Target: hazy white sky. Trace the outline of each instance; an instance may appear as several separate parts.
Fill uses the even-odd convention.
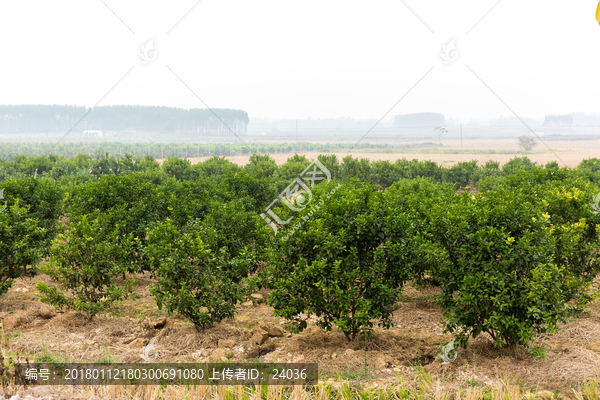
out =
[[[362,119],[379,119],[416,84],[388,116],[424,111],[443,112],[447,117],[487,119],[512,114],[472,72],[476,73],[517,115],[541,118],[546,114],[575,112],[600,113],[600,27],[594,17],[597,0],[499,0],[374,0],[370,1],[312,0],[297,1],[269,0],[179,0],[175,1],[87,0],[20,1],[0,0],[0,104],[63,104],[93,106],[108,92],[99,105],[134,104],[185,107],[204,107],[176,75],[210,107],[245,109],[251,117],[304,118],[352,117]],[[446,66],[440,56],[443,45],[456,38],[457,59]],[[155,38],[156,58],[145,66],[139,56],[142,45]],[[486,16],[468,32],[489,11]]]

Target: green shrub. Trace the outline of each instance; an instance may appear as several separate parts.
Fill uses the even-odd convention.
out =
[[[241,170],[241,167],[222,157],[214,156],[201,163],[197,163],[191,167],[198,171],[199,177],[215,183],[221,182],[229,173],[235,173]]]
[[[283,182],[284,186],[280,190],[276,190],[275,178],[267,178],[251,175],[246,170],[235,173],[230,173],[224,178],[222,183],[219,185],[217,190],[223,193],[226,193],[225,197],[229,200],[236,200],[244,198],[244,202],[247,210],[251,210],[258,214],[264,210],[265,206],[271,203],[283,189],[290,183],[289,181]]]
[[[38,282],[36,286],[40,293],[40,300],[60,308],[73,309],[90,319],[116,301],[124,299],[132,291],[134,280],[124,281],[121,287],[114,281],[126,272],[133,259],[135,248],[135,241],[131,233],[125,234],[121,225],[113,226],[113,222],[109,217],[101,216],[91,220],[84,216],[79,222],[73,224],[67,233],[58,237],[52,249],[50,262],[40,269],[59,285],[50,287],[43,282]]]
[[[203,220],[198,219],[191,221],[185,228],[187,232],[198,232],[206,245],[210,248],[213,253],[217,253],[224,249],[226,255],[221,259],[224,264],[223,271],[233,282],[238,283],[252,273],[256,273],[260,263],[264,262],[267,257],[273,232],[254,211],[246,211],[243,199],[229,202],[211,202],[209,211]],[[252,253],[252,259],[239,263],[237,258],[248,252]]]
[[[149,155],[146,155],[142,157],[135,157],[134,160],[133,167],[130,172],[138,171],[136,172],[150,172],[155,171],[153,172],[159,171],[161,166],[157,160],[153,157]],[[126,155],[127,157],[132,155]]]
[[[149,232],[149,244],[147,250],[153,265],[153,270],[159,281],[150,288],[160,310],[165,307],[169,313],[176,311],[192,322],[198,331],[225,318],[232,318],[235,314],[236,303],[245,299],[248,293],[243,287],[232,279],[233,271],[229,270],[234,262],[233,269],[238,272],[246,270],[253,257],[247,256],[244,251],[236,258],[232,259],[224,248],[216,252],[211,251],[209,245],[203,241],[201,235],[215,235],[213,230],[181,230],[168,219]]]
[[[579,213],[590,213],[590,207],[584,204],[590,199],[577,187],[550,195],[553,190],[540,185],[540,190],[530,186],[514,188],[501,187],[473,198],[467,192],[460,197],[460,201],[441,202],[430,208],[426,218],[430,237],[421,247],[429,258],[438,260],[432,272],[441,288],[440,304],[447,319],[446,330],[455,333],[460,344],[465,345],[469,336],[475,337],[483,332],[489,333],[498,345],[527,344],[535,334],[554,330],[559,322],[565,322],[582,311],[581,304],[587,300],[586,293],[590,282],[600,269],[596,252],[600,227],[587,224],[585,218],[577,219],[575,210],[564,220],[566,206],[561,199],[577,199],[577,206],[571,203],[568,207],[579,207]]]
[[[27,209],[27,217],[37,220],[38,226],[44,230],[43,236],[32,240],[31,244],[41,250],[43,256],[48,255],[50,244],[57,234],[63,230],[58,220],[63,212],[63,189],[58,183],[51,179],[47,178],[39,178],[27,177],[18,179],[10,179],[3,183],[0,183],[0,190],[3,190],[3,195],[4,199],[0,206],[1,208],[6,200],[7,206],[11,206],[18,201],[20,206]]]
[[[587,180],[596,184],[600,183],[600,159],[596,158],[588,158],[590,159],[583,160],[578,166],[576,170],[582,177]]]
[[[397,269],[389,266],[384,257],[382,225],[384,221],[384,210],[382,206],[382,193],[375,190],[374,186],[346,183],[328,198],[333,185],[329,185],[319,185],[315,188],[313,202],[298,215],[290,228],[296,231],[286,240],[280,240],[273,252],[269,273],[273,290],[269,297],[269,304],[275,308],[275,314],[291,321],[293,330],[300,331],[307,327],[306,319],[312,314],[318,316],[317,325],[326,330],[336,326],[343,332],[348,340],[354,339],[357,334],[372,334],[373,320],[378,320],[379,326],[390,327],[392,306],[398,298],[404,277]],[[306,312],[306,318],[300,316]]]
[[[300,176],[302,172],[306,169],[311,162],[303,155],[301,156],[296,154],[293,156],[288,158],[286,162],[280,166],[277,175],[278,181],[282,182],[284,183],[282,187],[278,187],[279,191],[283,190],[290,182]]]
[[[272,177],[276,175],[278,171],[278,167],[274,159],[269,155],[261,155],[254,153],[249,158],[249,162],[244,168],[245,172],[253,176],[261,178],[267,178]]]
[[[89,171],[92,176],[96,177],[100,177],[104,175],[111,175],[120,174],[120,164],[115,157],[111,156],[107,153],[99,152],[97,158],[90,167]]]
[[[478,171],[477,160],[473,160],[468,162],[460,162],[450,168],[444,171],[444,180],[449,183],[453,183],[456,188],[463,188],[472,184],[475,175]]]
[[[493,186],[497,183],[502,181],[504,174],[500,168],[499,163],[491,160],[488,160],[485,164],[479,167],[474,173],[472,177],[472,184],[480,191],[486,190]],[[486,183],[482,182],[482,180],[486,180]]]
[[[410,161],[404,160],[397,160],[395,164],[403,170],[402,178],[415,178],[420,177],[425,178],[429,178],[437,182],[442,182],[443,180],[444,168],[439,166],[438,164],[430,160],[420,161],[415,159]]]
[[[520,170],[510,175],[506,176],[503,185],[509,188],[541,188],[548,183],[553,182],[562,182],[568,179],[573,179],[577,175],[575,171],[567,168],[557,169],[546,169],[536,166],[529,170]],[[533,194],[538,193],[532,190],[528,193]]]
[[[197,180],[199,175],[197,169],[193,169],[190,160],[173,157],[169,157],[162,163],[162,170],[169,176],[174,178],[178,181],[191,180]]]
[[[59,158],[53,155],[47,156],[32,157],[28,157],[23,155],[16,155],[15,160],[16,171],[23,176],[34,177],[37,171],[38,176],[42,176],[50,171],[55,165]]]
[[[550,161],[545,164],[544,168],[549,169],[559,169],[560,167],[558,163],[559,162],[552,160],[554,161]]]
[[[350,155],[343,158],[341,167],[339,180],[345,180],[354,178],[362,182],[368,182],[371,171],[371,165],[368,159],[355,159]]]
[[[374,161],[371,165],[371,172],[368,177],[368,182],[373,184],[378,185],[382,188],[386,188],[392,185],[396,181],[400,178],[399,173],[395,167],[395,165],[387,161]]]
[[[36,270],[35,265],[41,258],[41,253],[40,248],[35,244],[40,242],[45,238],[46,230],[38,226],[38,221],[30,216],[27,208],[20,206],[18,198],[10,207],[4,208],[4,201],[0,205],[0,296],[5,294],[12,285],[14,279],[21,277],[30,277],[35,275]]]
[[[101,216],[106,224],[105,229],[114,229],[118,226],[118,231],[138,239],[134,243],[139,258],[128,268],[129,272],[148,270],[148,260],[144,257],[142,248],[145,244],[146,230],[158,221],[165,219],[168,214],[168,197],[164,192],[164,187],[159,187],[144,179],[144,173],[137,172],[130,175],[106,175],[97,180],[76,187],[69,201],[68,215],[71,222],[75,223],[80,221],[84,218],[91,220]]]
[[[86,215],[117,214],[126,232],[131,233],[143,240],[147,227],[156,221],[166,217],[167,199],[162,198],[162,194],[154,184],[145,179],[145,175],[141,173],[119,176],[111,175],[103,176],[101,179],[76,187],[69,200],[68,216],[75,221]]]
[[[554,259],[556,264],[574,274],[577,278],[591,283],[600,271],[600,258],[597,250],[600,243],[600,214],[594,214],[592,207],[593,199],[598,193],[598,188],[593,184],[579,177],[556,180],[546,182],[533,188],[529,187],[527,192],[530,199],[541,198],[542,211],[549,216],[550,225],[554,228],[552,232],[557,242]],[[578,293],[574,292],[573,297],[577,297]]]
[[[320,154],[317,158],[329,171],[334,179],[338,179],[341,167],[339,160],[335,154]]]
[[[384,227],[385,233],[385,257],[392,268],[398,269],[398,273],[409,275],[411,280],[418,285],[439,285],[435,272],[438,264],[443,263],[445,259],[439,244],[435,241],[430,228],[429,215],[431,209],[442,204],[449,205],[459,200],[454,185],[450,184],[439,184],[425,178],[403,179],[395,183],[384,192],[386,213]]]
[[[521,157],[516,157],[507,162],[502,168],[503,173],[506,175],[512,174],[518,172],[519,170],[523,170],[527,171],[533,169],[536,165],[536,163],[531,161],[528,157],[525,156]]]
[[[209,211],[211,201],[225,200],[226,194],[216,189],[214,185],[204,179],[196,181],[186,181],[177,183],[173,189],[168,199],[168,206],[171,217],[174,223],[181,227],[185,226],[190,221],[196,219],[203,219]]]
[[[589,159],[582,160],[580,164],[578,165],[577,169],[589,169],[593,172],[600,172],[600,159],[596,158],[587,158]]]
[[[478,191],[483,193],[497,188],[505,182],[505,178],[500,176],[496,176],[490,175],[492,176],[487,176],[479,180],[475,185],[475,186]]]

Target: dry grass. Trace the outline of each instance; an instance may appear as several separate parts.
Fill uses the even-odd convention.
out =
[[[359,339],[349,343],[340,331],[324,332],[312,323],[300,334],[269,338],[260,348],[272,351],[257,358],[263,361],[318,362],[325,398],[354,398],[362,390],[389,390],[398,394],[403,386],[412,393],[408,398],[478,398],[487,393],[486,398],[512,397],[517,389],[522,394],[548,389],[575,398],[574,389],[583,396],[586,387],[581,386],[600,375],[600,301],[588,306],[588,313],[564,326],[555,335],[539,335],[532,345],[543,348],[547,357],[538,360],[527,354],[524,348],[518,348],[515,355],[512,350],[495,348],[485,334],[471,341],[468,348],[460,351],[456,361],[446,366],[437,361],[423,367],[424,376],[414,365],[419,357],[435,357],[440,351],[440,346],[450,341],[451,337],[443,332],[443,320],[440,309],[432,300],[437,291],[433,289],[418,290],[408,285],[402,302],[398,303],[393,316],[393,326],[391,330],[376,329],[375,337],[365,342]],[[220,339],[233,339],[237,344],[227,353],[231,361],[245,361],[242,344],[251,338],[251,330],[267,322],[286,326],[285,321],[272,316],[272,308],[264,304],[241,306],[235,319],[225,321],[202,332],[197,332],[189,322],[175,315],[168,317],[168,324],[161,329],[151,329],[146,323],[149,319],[167,315],[157,309],[147,287],[152,281],[147,277],[141,277],[135,288],[135,296],[89,322],[75,313],[59,313],[52,319],[44,320],[37,315],[41,305],[37,299],[34,286],[38,280],[49,280],[45,275],[31,279],[19,279],[5,296],[0,299],[0,319],[6,321],[16,315],[27,316],[17,327],[5,330],[8,352],[22,360],[43,356],[62,361],[91,362],[106,358],[128,363],[141,362],[148,358],[162,362],[210,362]],[[85,389],[99,398],[185,398],[184,389],[176,387],[167,389],[175,392],[163,393],[157,387],[129,388],[128,396],[117,387]],[[220,389],[197,388],[188,398],[240,398],[234,388]],[[152,343],[142,349],[128,346],[135,338],[147,338]],[[304,391],[303,398],[321,398],[323,392]],[[349,382],[351,389],[340,386],[342,382]],[[81,389],[62,388],[60,392]]]
[[[324,382],[312,387],[295,386],[287,387],[274,385],[254,386],[197,386],[193,387],[175,386],[164,387],[156,386],[144,386],[52,387],[46,387],[46,393],[52,393],[51,398],[56,400],[61,399],[101,400],[99,399],[158,400],[192,399],[213,400],[237,399],[242,400],[279,400],[283,399],[312,400],[388,399],[427,400],[469,400],[484,399],[488,400],[555,399],[600,400],[600,388],[598,379],[593,380],[566,394],[559,394],[548,391],[536,391],[524,390],[505,381],[498,381],[485,388],[470,387],[462,388],[455,385],[448,385],[424,373],[418,373],[410,380],[399,380],[393,383],[354,384],[347,381],[336,381]],[[0,389],[6,396],[21,395],[19,396],[36,395],[36,389],[13,386],[8,386]]]

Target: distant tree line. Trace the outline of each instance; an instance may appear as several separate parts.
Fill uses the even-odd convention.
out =
[[[573,118],[573,125],[578,126],[600,126],[600,114],[586,114],[582,112],[579,112],[571,114]]]
[[[135,131],[177,131],[181,133],[185,132],[209,135],[224,135],[231,134],[229,129],[245,134],[249,121],[248,113],[242,110],[224,109],[186,109],[169,107],[149,106],[101,106],[93,109],[77,126],[76,131],[90,130]],[[34,133],[67,132],[90,110],[85,107],[53,105],[9,105],[0,107],[0,133]]]
[[[543,124],[544,127],[568,127],[573,126],[573,117],[570,115],[557,115],[554,114],[545,116]]]

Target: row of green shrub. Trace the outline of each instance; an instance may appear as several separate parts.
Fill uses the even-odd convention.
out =
[[[130,293],[137,274],[148,272],[158,279],[151,289],[159,307],[183,315],[199,329],[235,315],[236,305],[262,286],[273,290],[268,300],[277,315],[287,318],[294,331],[305,329],[309,315],[317,315],[317,324],[327,330],[337,326],[349,339],[372,334],[374,324],[390,327],[392,312],[406,282],[440,288],[437,300],[446,318],[446,328],[464,345],[468,339],[487,331],[498,344],[527,344],[537,333],[555,330],[558,324],[580,314],[593,293],[593,282],[600,270],[598,255],[600,217],[591,205],[598,190],[595,180],[597,160],[587,160],[577,169],[529,166],[524,159],[516,159],[502,170],[473,166],[474,173],[488,169],[500,172],[480,180],[491,182],[479,193],[457,192],[457,185],[428,175],[401,177],[386,184],[371,181],[376,163],[320,156],[321,161],[331,172],[333,181],[315,186],[310,204],[297,214],[280,204],[275,210],[278,215],[295,218],[291,224],[280,227],[277,235],[258,215],[310,162],[296,155],[280,168],[268,157],[254,155],[247,167],[238,167],[217,157],[193,167],[181,159],[168,159],[160,168],[151,158],[126,161],[104,156],[97,161],[91,174],[68,173],[56,180],[44,176],[10,179],[1,184],[8,206],[0,214],[0,288],[5,294],[13,278],[36,273],[32,266],[49,253],[49,263],[41,268],[57,285],[37,284],[41,299],[58,307],[74,309],[91,318]],[[435,164],[400,161],[390,165],[396,171],[432,168]],[[120,173],[104,174],[107,168]]]
[[[90,156],[108,152],[114,154],[130,154],[141,157],[148,155],[156,158],[175,157],[186,158],[190,157],[237,156],[243,155],[248,156],[255,153],[262,154],[270,154],[318,152],[322,153],[333,152],[344,152],[352,150],[369,149],[386,149],[394,146],[384,143],[370,143],[362,142],[353,146],[351,143],[255,143],[244,144],[220,143],[145,143],[125,142],[103,142],[91,143],[87,141],[68,143],[43,143],[29,144],[4,142],[0,148],[0,158],[12,161],[24,157],[37,157],[43,154],[71,158],[79,154],[86,154]]]
[[[79,154],[73,158],[58,157],[54,155],[39,157],[16,156],[13,161],[0,160],[0,181],[10,178],[32,177],[34,176],[49,177],[62,183],[81,183],[98,178],[103,175],[121,175],[136,172],[144,172],[152,176],[155,182],[161,181],[168,177],[172,177],[179,181],[203,179],[220,180],[230,172],[245,171],[254,176],[271,179],[273,184],[278,188],[285,187],[290,179],[295,179],[298,175],[310,162],[306,158],[294,155],[281,165],[277,165],[270,156],[253,154],[246,166],[241,167],[221,157],[213,157],[204,162],[192,165],[188,159],[169,157],[161,165],[152,156],[134,157],[130,154],[121,157],[106,153],[93,157],[83,154]],[[343,180],[353,178],[386,188],[401,179],[429,178],[436,182],[452,184],[457,187],[469,186],[484,190],[494,187],[501,178],[521,170],[530,170],[537,166],[541,167],[526,157],[515,157],[501,167],[499,163],[491,160],[480,166],[476,161],[460,162],[449,168],[442,167],[434,162],[402,159],[395,162],[357,159],[349,155],[340,160],[334,155],[322,155],[318,158],[324,163],[336,179]],[[600,159],[586,159],[575,170],[584,178],[595,183],[600,182]],[[558,163],[552,160],[543,167],[547,169],[559,169]]]
[[[393,306],[401,297],[401,287],[407,282],[440,288],[441,294],[436,298],[446,318],[446,331],[453,333],[461,344],[484,332],[489,333],[497,344],[526,344],[538,333],[555,330],[560,323],[580,314],[594,292],[593,282],[600,270],[598,251],[600,234],[600,215],[593,210],[593,198],[599,191],[598,187],[569,170],[551,170],[536,168],[508,176],[492,190],[479,194],[457,193],[451,185],[438,184],[423,178],[398,181],[382,192],[366,182],[347,182],[330,197],[326,197],[331,186],[322,185],[315,191],[313,201],[325,200],[318,209],[306,209],[299,214],[301,224],[290,237],[276,242],[268,274],[270,287],[275,289],[270,298],[277,314],[292,320],[298,330],[306,327],[305,313],[318,315],[318,325],[326,329],[336,326],[350,338],[358,334],[371,333],[374,318],[381,326],[390,327]]]

